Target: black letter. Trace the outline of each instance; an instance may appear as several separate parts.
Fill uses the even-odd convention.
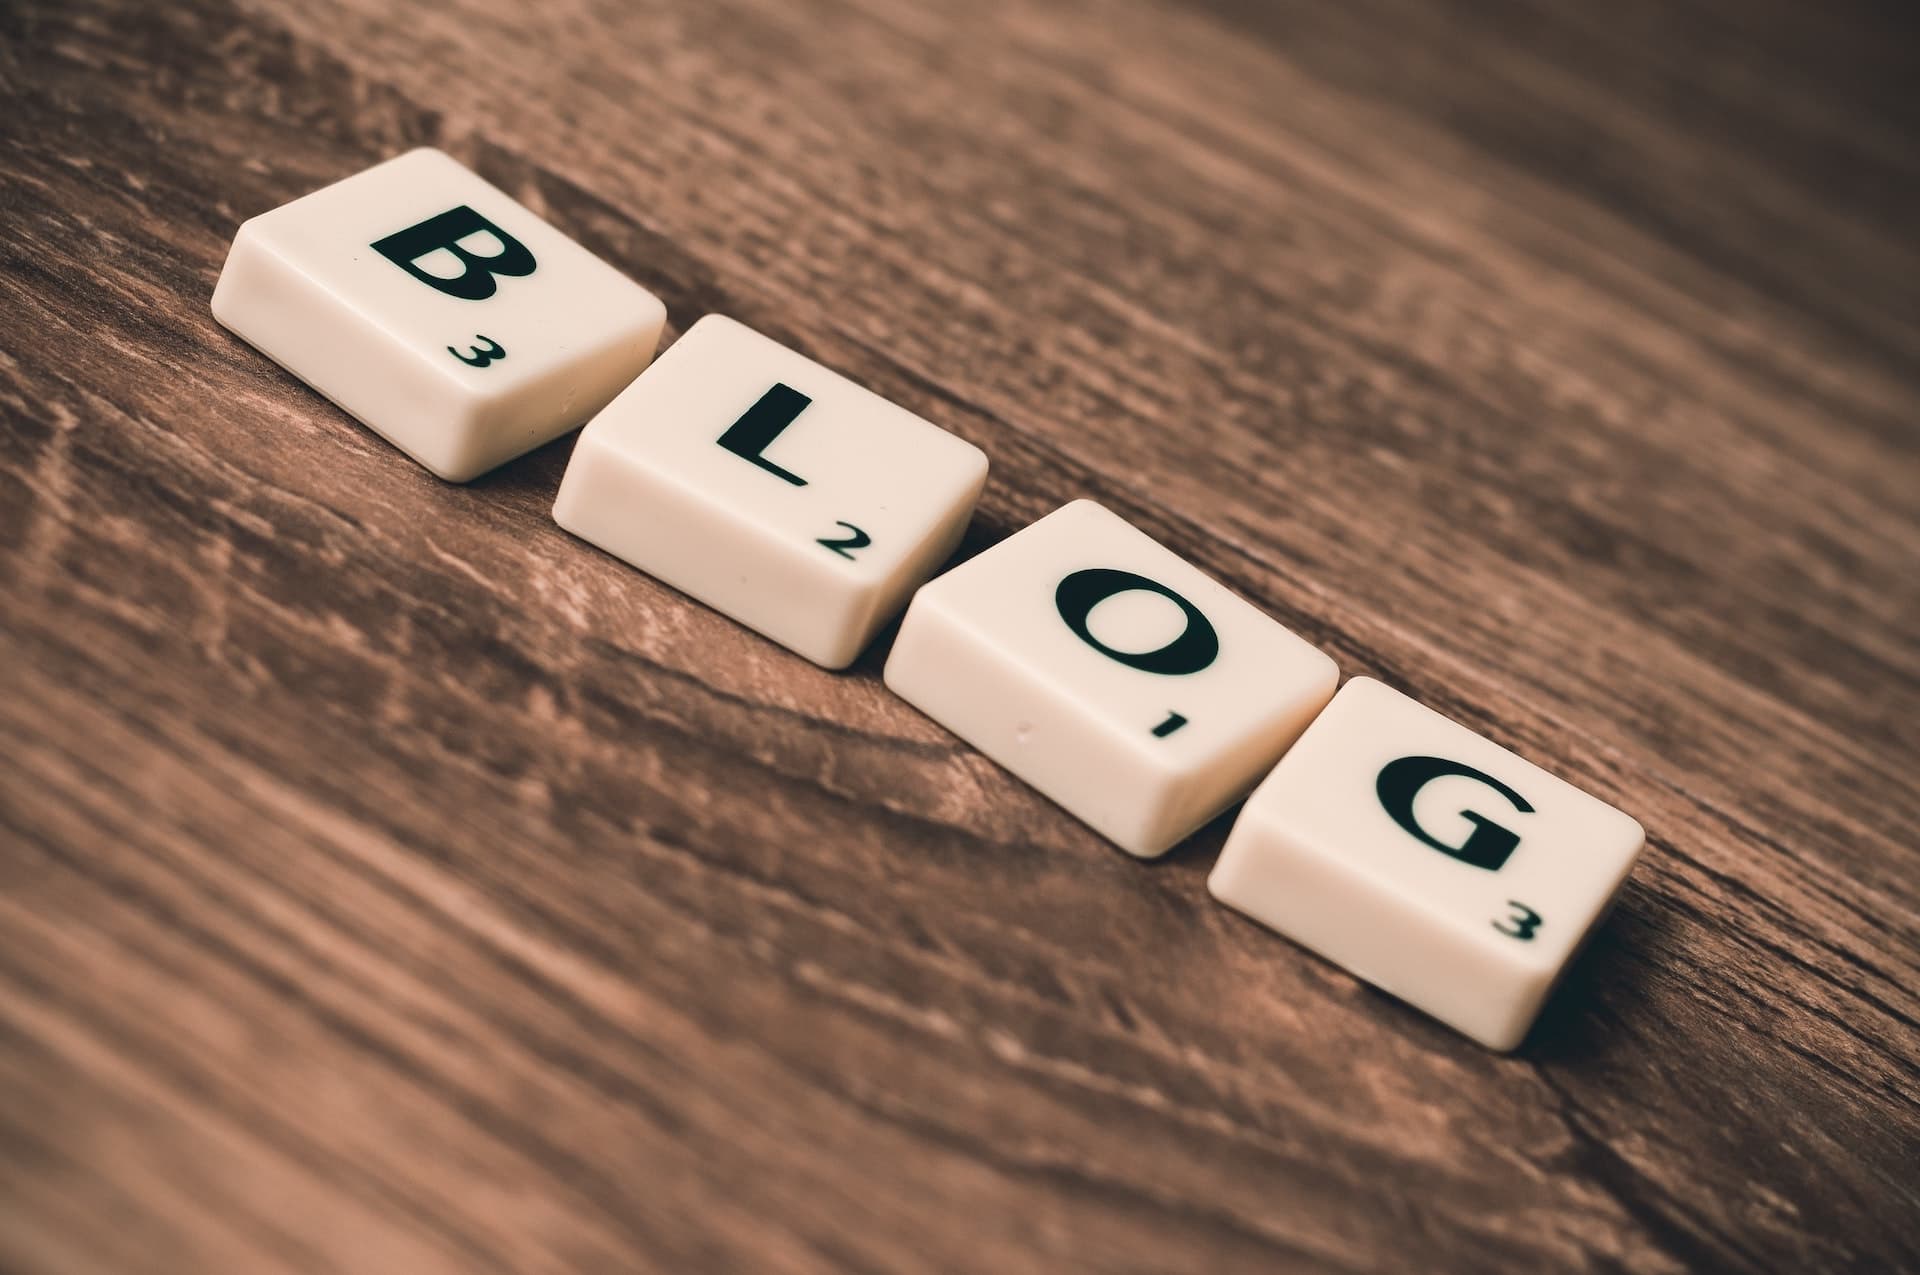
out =
[[[1133,573],[1115,569],[1095,568],[1073,572],[1058,584],[1055,601],[1060,615],[1077,636],[1112,659],[1143,671],[1172,675],[1195,673],[1209,666],[1218,655],[1219,643],[1215,629],[1203,614],[1182,596],[1162,584]],[[1176,639],[1159,649],[1140,653],[1122,652],[1107,646],[1093,636],[1087,622],[1094,607],[1112,596],[1141,589],[1168,598],[1180,607],[1186,618],[1186,627]]]
[[[444,293],[467,300],[483,300],[493,295],[497,286],[494,276],[525,276],[535,272],[536,260],[524,245],[464,204],[374,242],[371,247],[419,280]],[[441,278],[417,267],[415,260],[438,249],[445,249],[459,258],[466,268],[460,276],[451,279]],[[459,240],[482,230],[496,236],[503,250],[495,256],[478,257],[459,246]]]
[[[807,486],[807,481],[765,458],[761,452],[783,432],[811,402],[810,397],[781,383],[776,383],[719,437],[719,445],[746,460],[796,486]]]
[[[1457,848],[1444,844],[1421,828],[1414,818],[1413,805],[1420,790],[1431,780],[1450,775],[1466,776],[1495,790],[1522,813],[1532,813],[1534,808],[1517,792],[1493,777],[1464,764],[1427,756],[1411,756],[1394,760],[1381,769],[1375,786],[1378,798],[1390,816],[1403,829],[1428,846],[1471,865],[1494,871],[1502,867],[1519,841],[1518,835],[1472,811],[1459,812],[1475,826],[1465,843]]]

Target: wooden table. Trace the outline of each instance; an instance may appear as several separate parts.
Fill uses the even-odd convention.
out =
[[[1889,1269],[1920,1263],[1920,198],[1915,42],[1892,7],[1769,0],[1311,4],[846,0],[459,0],[404,10],[387,0],[17,0],[0,11],[0,154],[0,1268],[11,1272],[1038,1271]],[[1494,1056],[1207,899],[1225,819],[1155,865],[1135,863],[885,692],[881,645],[847,675],[827,674],[563,534],[548,517],[568,439],[463,488],[438,482],[214,324],[206,301],[240,220],[419,143],[446,147],[667,300],[675,334],[708,310],[732,313],[981,445],[994,462],[972,549],[1079,495],[1105,501],[1360,672],[1389,680],[1642,818],[1651,841],[1617,911],[1517,1055]]]

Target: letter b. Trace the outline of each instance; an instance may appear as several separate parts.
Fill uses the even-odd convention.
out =
[[[371,247],[420,281],[448,295],[475,301],[490,298],[497,290],[496,276],[526,276],[535,272],[536,259],[524,245],[464,204],[371,243]],[[419,268],[418,259],[437,250],[446,250],[459,260],[465,269],[458,277],[444,278]],[[499,254],[479,257],[460,246],[460,240],[479,232],[489,233],[503,245]]]

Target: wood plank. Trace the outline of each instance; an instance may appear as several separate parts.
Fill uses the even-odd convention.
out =
[[[1875,6],[1434,4],[1172,7],[1144,0],[997,0],[944,12],[883,0],[505,4],[201,0],[152,8],[85,0],[0,11],[0,306],[0,1207],[0,1268],[37,1271],[1895,1269],[1920,1263],[1920,788],[1920,359],[1911,45]],[[824,673],[558,531],[548,516],[566,439],[463,489],[440,484],[214,325],[205,303],[237,222],[409,145],[441,144],[667,299],[675,333],[709,309],[731,313],[982,445],[995,465],[968,552],[1077,495],[1104,500],[1336,655],[1345,672],[1382,676],[1641,817],[1652,838],[1621,905],[1519,1054],[1497,1058],[1207,900],[1223,819],[1159,864],[1137,865],[886,693],[883,643],[845,676]]]

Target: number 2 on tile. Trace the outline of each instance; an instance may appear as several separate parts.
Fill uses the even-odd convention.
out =
[[[1507,905],[1514,910],[1513,915],[1492,922],[1493,927],[1502,934],[1521,941],[1530,941],[1535,937],[1535,932],[1543,923],[1543,919],[1537,912],[1523,904],[1510,900]]]
[[[856,525],[838,519],[836,524],[852,534],[839,538],[820,538],[816,542],[837,554],[850,560],[854,558],[853,550],[866,547],[872,543],[869,535]]]

